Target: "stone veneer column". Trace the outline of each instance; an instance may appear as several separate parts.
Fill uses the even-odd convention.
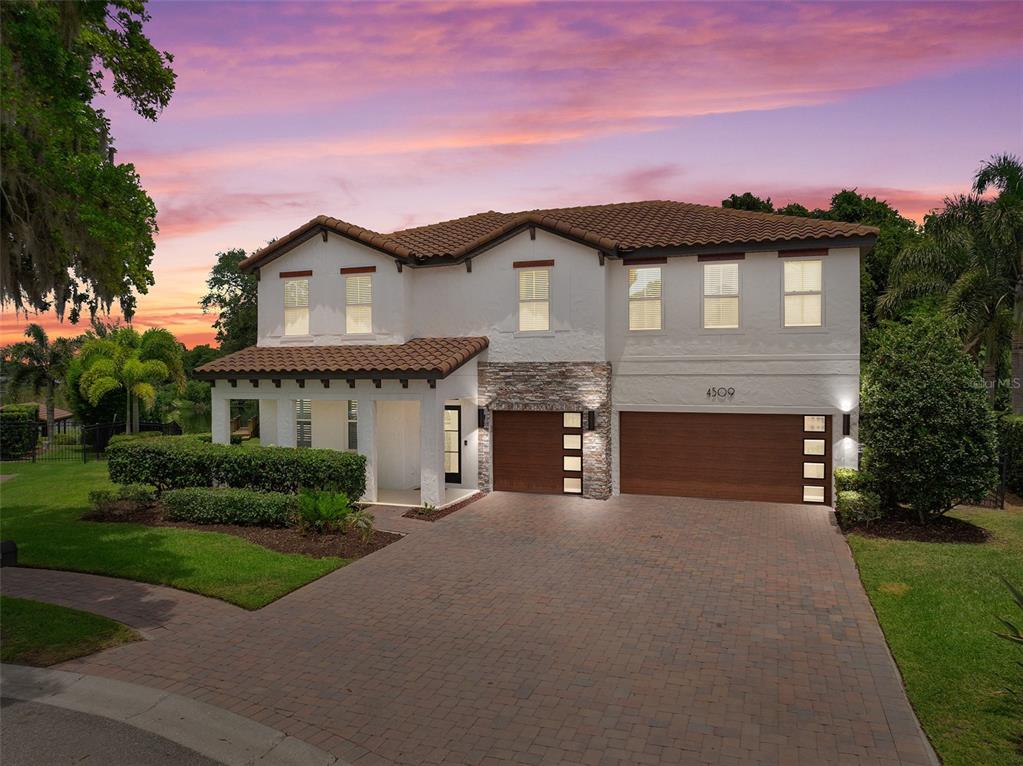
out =
[[[478,367],[478,394],[480,405],[487,408],[487,426],[479,431],[479,487],[486,491],[492,490],[490,433],[493,410],[560,411],[596,411],[596,422],[594,431],[583,431],[583,497],[605,499],[611,495],[611,365],[607,362],[569,362],[489,363],[479,362]]]

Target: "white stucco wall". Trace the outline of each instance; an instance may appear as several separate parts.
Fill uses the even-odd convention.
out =
[[[411,400],[393,400],[377,402],[378,478],[378,487],[384,489],[412,489],[420,485],[420,402]]]
[[[407,311],[411,301],[408,291],[411,281],[408,270],[398,273],[393,259],[345,238],[331,234],[325,243],[318,234],[260,269],[258,292],[258,346],[290,345],[328,345],[346,343],[403,343],[408,336]],[[375,266],[377,271],[372,275],[373,301],[373,331],[371,335],[345,335],[344,277],[340,272],[340,268]],[[313,271],[309,278],[310,334],[303,336],[284,336],[284,279],[280,277],[281,272]]]
[[[605,307],[600,297],[604,294],[605,269],[599,266],[597,251],[537,229],[535,240],[525,231],[473,259],[471,274],[464,265],[413,269],[412,311],[414,334],[420,336],[485,335],[490,338],[490,361],[599,361],[604,359]],[[514,261],[555,260],[551,268],[550,333],[518,333],[518,279]]]

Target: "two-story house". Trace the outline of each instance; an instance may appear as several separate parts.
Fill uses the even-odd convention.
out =
[[[258,344],[205,365],[198,374],[212,381],[213,440],[229,442],[231,399],[258,399],[262,443],[356,450],[368,458],[367,501],[443,505],[481,489],[574,494],[601,499],[614,492],[831,504],[833,467],[855,464],[859,375],[859,280],[861,252],[872,246],[878,230],[853,224],[656,201],[510,213],[489,212],[385,235],[321,215],[246,259],[240,268],[259,277]]]

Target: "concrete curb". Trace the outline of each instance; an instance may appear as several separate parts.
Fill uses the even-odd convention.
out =
[[[123,722],[169,740],[228,766],[349,766],[335,756],[285,733],[217,707],[182,696],[139,685],[65,671],[1,664],[0,669],[0,693],[3,697],[46,704]]]

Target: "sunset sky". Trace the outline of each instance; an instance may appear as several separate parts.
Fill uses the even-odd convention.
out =
[[[134,163],[160,212],[154,288],[139,300],[136,327],[166,326],[188,345],[212,340],[211,318],[196,305],[216,251],[237,247],[253,250],[322,212],[383,232],[477,212],[664,198],[716,204],[731,192],[752,191],[782,203],[821,205],[842,186],[882,197],[917,220],[946,195],[966,191],[978,163],[997,151],[1023,152],[1023,14],[1018,3],[757,3],[386,4],[155,2],[148,31],[156,46],[173,53],[178,85],[171,104],[154,125],[107,99],[120,161]],[[19,337],[26,320],[4,312],[0,343]],[[55,334],[77,334],[81,329],[37,316]]]

